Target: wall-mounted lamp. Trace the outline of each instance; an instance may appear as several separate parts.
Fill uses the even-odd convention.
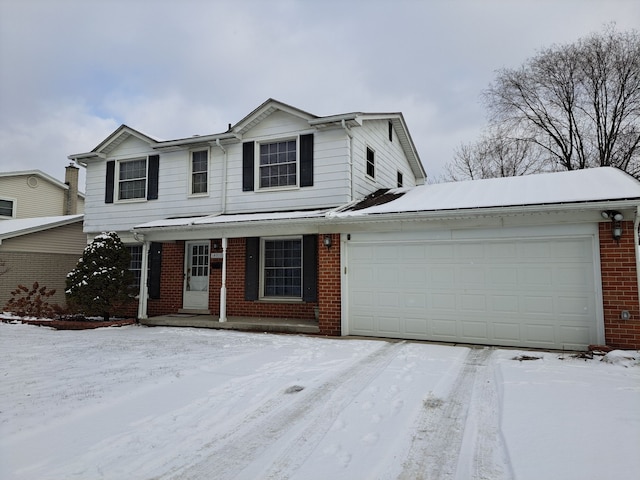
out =
[[[602,211],[601,214],[603,218],[612,220],[612,236],[614,240],[619,241],[622,235],[622,226],[621,222],[624,218],[622,214],[617,211],[610,210],[606,211]]]
[[[332,245],[332,239],[331,235],[325,235],[323,239],[323,243],[327,248],[328,250]]]

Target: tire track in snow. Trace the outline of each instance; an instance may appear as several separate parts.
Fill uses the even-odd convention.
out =
[[[433,397],[425,399],[423,412],[418,421],[418,425],[402,469],[399,480],[436,480],[455,479],[457,471],[470,405],[478,370],[486,366],[492,351],[489,347],[482,349],[471,349],[464,361],[464,365],[446,397],[441,399]],[[476,455],[480,461],[485,461],[486,457],[481,452]]]
[[[167,477],[182,480],[212,478],[219,480],[230,478],[254,478],[249,476],[243,476],[242,471],[283,436],[297,428],[302,430],[273,463],[266,478],[286,479],[290,476],[312,452],[344,407],[390,363],[405,342],[386,342],[381,348],[334,375],[320,386],[303,390],[293,395],[284,394],[267,402],[242,421],[235,430],[215,439],[202,449],[212,448],[201,461]],[[341,402],[327,402],[334,395],[345,400]]]

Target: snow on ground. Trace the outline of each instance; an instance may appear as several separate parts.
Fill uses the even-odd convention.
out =
[[[248,333],[219,330],[128,327],[78,331],[56,331],[49,328],[0,323],[0,478],[15,479],[421,479],[536,479],[632,478],[640,469],[640,365],[638,352],[614,352],[607,362],[574,358],[566,354],[485,348],[471,348],[413,342],[310,337]]]

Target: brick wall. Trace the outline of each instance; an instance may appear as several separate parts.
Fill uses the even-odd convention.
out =
[[[324,235],[318,235],[318,258],[319,262],[318,277],[318,290],[319,310],[320,314],[319,323],[320,333],[327,335],[341,335],[341,292],[340,259],[340,234],[331,234],[332,244],[331,248],[327,248],[323,243]]]
[[[599,224],[600,257],[602,276],[603,302],[605,335],[606,344],[612,347],[630,349],[640,349],[640,304],[638,296],[638,281],[636,264],[633,222],[629,221],[622,222],[623,234],[618,243],[612,237],[610,222],[603,222]],[[631,320],[621,320],[620,315],[622,310],[628,310],[631,315]]]
[[[244,289],[245,279],[245,238],[228,239],[227,251],[227,316],[245,316],[269,318],[315,319],[315,307],[319,307],[319,321],[320,333],[326,335],[340,335],[341,329],[340,246],[340,234],[331,235],[333,246],[329,249],[323,245],[324,235],[318,235],[318,302],[298,302],[246,301]],[[155,300],[150,299],[148,303],[148,315],[152,316],[176,313],[182,306],[184,251],[184,242],[163,244],[162,261],[161,299]],[[210,272],[209,297],[209,309],[213,315],[219,314],[222,273],[221,268],[212,268]],[[135,314],[137,303],[131,306],[131,313]]]

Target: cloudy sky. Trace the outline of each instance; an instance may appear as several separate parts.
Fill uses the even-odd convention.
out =
[[[62,181],[68,154],[90,151],[122,123],[160,140],[226,131],[228,123],[236,123],[270,96],[318,116],[350,112],[403,112],[428,176],[438,178],[458,145],[476,139],[485,123],[485,112],[478,98],[501,68],[516,68],[545,46],[572,42],[615,22],[619,31],[640,27],[640,3],[636,0],[237,0],[0,0],[0,171],[40,169]]]

